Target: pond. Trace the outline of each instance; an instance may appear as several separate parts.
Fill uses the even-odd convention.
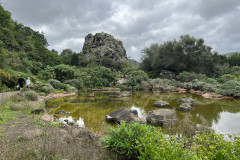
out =
[[[47,101],[46,105],[50,114],[55,114],[53,115],[61,120],[67,119],[76,122],[79,126],[87,128],[95,132],[97,132],[102,129],[103,126],[114,126],[113,124],[106,122],[106,115],[116,110],[124,107],[137,109],[140,117],[145,117],[149,111],[159,109],[158,107],[153,106],[154,102],[158,100],[162,100],[170,103],[169,109],[174,109],[177,111],[177,115],[179,122],[181,122],[186,115],[190,114],[192,118],[192,122],[195,124],[201,124],[210,127],[219,133],[228,134],[240,133],[240,99],[207,99],[199,95],[187,93],[168,93],[146,92],[140,92],[134,93],[132,97],[109,98],[109,92],[96,92],[94,97],[81,96],[60,98]],[[178,110],[178,104],[181,98],[191,98],[195,100],[195,106],[191,112],[182,112]],[[61,110],[65,110],[66,112],[70,112],[70,114],[57,114]],[[175,130],[180,127],[182,127],[180,123],[176,127],[175,125]]]

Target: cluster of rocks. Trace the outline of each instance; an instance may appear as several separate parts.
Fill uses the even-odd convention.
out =
[[[171,124],[177,124],[178,120],[177,119],[176,111],[175,110],[167,109],[161,109],[155,110],[148,112],[148,115],[146,119],[138,117],[138,115],[137,110],[133,110],[125,108],[121,108],[107,115],[106,116],[106,120],[109,122],[117,123],[124,122],[129,123],[133,122],[137,122],[143,124],[149,123],[150,124],[158,126],[163,126]]]
[[[163,107],[169,107],[170,105],[169,103],[161,100],[159,100],[154,103],[154,106],[159,107],[164,109],[159,109],[151,111],[148,112],[147,115],[146,119],[140,118],[139,119],[138,114],[136,110],[132,111],[132,110],[126,108],[122,108],[111,113],[107,115],[106,114],[106,119],[108,122],[119,123],[122,121],[128,123],[133,122],[146,123],[158,126],[172,125],[176,125],[178,122],[176,111],[173,109],[166,109]],[[195,101],[192,99],[188,99],[182,98],[179,102],[179,110],[182,111],[190,111],[195,104]]]
[[[118,124],[123,121],[124,122],[128,123],[132,122],[136,122],[144,124],[145,122],[146,124],[146,120],[142,118],[140,118],[139,119],[138,114],[136,110],[132,110],[127,108],[122,108],[120,109],[115,111],[107,115],[106,116],[106,120],[109,122],[118,123]]]
[[[195,102],[194,100],[190,98],[186,99],[187,98],[182,98],[179,102],[178,106],[180,111],[191,111],[194,106],[195,106]],[[165,107],[169,107],[170,105],[169,103],[161,100],[159,100],[155,102],[154,105],[154,106],[163,108]]]

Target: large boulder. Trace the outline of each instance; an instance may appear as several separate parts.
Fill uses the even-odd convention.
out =
[[[191,104],[189,103],[183,103],[179,105],[179,110],[182,111],[191,111],[192,109]]]
[[[133,122],[145,123],[147,122],[143,119],[138,117],[135,112],[137,111],[133,111],[127,108],[122,108],[120,109],[119,109],[107,115],[106,116],[106,120],[109,122],[117,123],[124,122],[128,123]]]
[[[157,100],[154,104],[154,106],[159,107],[168,107],[170,104],[167,102],[160,100],[158,102]]]
[[[188,99],[186,98],[182,98],[179,102],[179,106],[184,103],[188,103],[192,106],[191,107],[195,106],[195,101],[193,99],[189,98]]]
[[[106,58],[111,61],[116,63],[120,63],[128,60],[127,58],[126,51],[123,46],[122,42],[119,40],[115,39],[112,35],[105,33],[101,32],[103,33],[96,33],[95,35],[89,34],[85,37],[85,40],[82,51],[83,55],[85,56],[87,60],[95,59],[99,59]]]
[[[178,120],[177,117],[176,112],[175,110],[167,109],[157,109],[159,110],[155,110],[148,112],[147,119],[147,123],[158,126],[173,125],[177,124]]]
[[[179,102],[179,110],[182,111],[189,111],[193,109],[191,108],[195,106],[195,101],[193,99],[189,98],[190,99],[182,98]]]

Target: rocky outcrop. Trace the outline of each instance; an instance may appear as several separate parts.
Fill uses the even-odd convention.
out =
[[[154,106],[159,107],[168,107],[170,104],[164,101],[160,100],[158,102],[157,100],[154,104]]]
[[[114,38],[112,35],[105,33],[101,32],[103,33],[96,33],[95,35],[89,34],[85,37],[85,40],[82,51],[83,55],[85,56],[87,60],[89,60],[93,58],[97,58],[100,59],[105,57],[117,63],[119,63],[123,61],[127,61],[128,59],[127,60],[126,50],[125,50],[121,41]]]
[[[136,113],[136,110],[133,110],[133,111],[127,108],[122,108],[120,109],[119,109],[107,115],[106,114],[106,119],[108,122],[117,123],[124,122],[128,123],[132,122],[145,123],[147,122],[143,119],[138,117]]]
[[[148,112],[147,119],[147,123],[154,125],[159,126],[174,125],[177,124],[178,120],[177,117],[176,112],[175,110],[167,109],[157,109],[159,110],[155,110]]]

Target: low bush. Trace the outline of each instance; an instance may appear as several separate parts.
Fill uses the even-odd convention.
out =
[[[221,76],[218,80],[219,82],[224,83],[228,81],[233,80],[236,78],[234,75],[229,74],[225,74]]]
[[[71,93],[71,86],[67,84],[63,84],[62,82],[61,86],[61,90],[62,89],[68,93]]]
[[[189,159],[193,159],[194,155],[191,152],[187,153],[183,148],[183,143],[181,143],[174,138],[168,138],[158,129],[154,127],[148,125],[144,125],[136,123],[129,124],[123,123],[116,128],[110,130],[108,136],[104,138],[105,147],[111,149],[119,154],[124,156],[128,159],[138,159],[142,160],[149,159]]]
[[[227,141],[223,135],[210,132],[201,134],[197,134],[194,138],[184,138],[186,137],[179,138],[166,136],[158,129],[154,127],[146,125],[143,125],[136,123],[129,124],[123,123],[116,128],[110,130],[108,135],[103,139],[105,143],[105,147],[110,149],[125,157],[125,159],[137,159],[144,160],[149,159],[153,160],[164,159],[177,159],[181,160],[184,159],[188,160],[217,159],[240,159],[240,137],[236,136],[229,136]]]
[[[207,78],[205,82],[215,85],[218,85],[219,84],[217,80],[212,78],[208,78],[208,80]]]
[[[35,84],[30,86],[29,88],[39,93],[43,92],[43,93],[47,94],[51,93],[54,89],[51,84],[47,83],[43,83],[39,81],[38,80]],[[25,91],[30,90],[27,88],[25,88]]]
[[[60,89],[61,87],[61,82],[55,79],[49,79],[47,82],[52,85],[53,88],[56,89]]]
[[[24,93],[24,96],[29,100],[33,101],[37,101],[38,99],[38,94],[36,92],[32,91],[28,91]]]
[[[62,83],[67,84],[68,84],[78,89],[81,89],[83,86],[83,84],[80,80],[76,79],[70,79],[72,80],[67,80]]]
[[[240,95],[240,81],[232,80],[226,82],[222,85],[221,85],[217,91],[217,93],[227,96],[236,96]]]
[[[201,81],[200,81],[196,79],[192,81],[191,82],[191,88],[195,90],[198,90],[210,92],[215,92],[216,88],[217,88],[216,85],[215,85]]]
[[[204,74],[199,73],[199,74],[192,72],[187,72],[186,71],[179,73],[179,75],[175,78],[178,78],[176,79],[182,82],[189,82],[195,79],[202,80],[206,80],[207,78],[208,77]]]
[[[227,141],[226,138],[227,135],[220,134],[217,134],[212,132],[213,133],[204,133],[200,135],[198,133],[196,136],[192,141],[192,144],[190,148],[189,149],[194,153],[197,155],[198,159],[208,159],[223,160],[232,159],[236,160],[240,159],[240,137],[236,136],[228,135]]]
[[[134,71],[130,72],[130,77],[127,81],[127,85],[133,89],[136,88],[136,89],[140,89],[139,84],[140,86],[142,81],[147,81],[149,79],[148,76],[144,71],[140,70],[138,71]]]

